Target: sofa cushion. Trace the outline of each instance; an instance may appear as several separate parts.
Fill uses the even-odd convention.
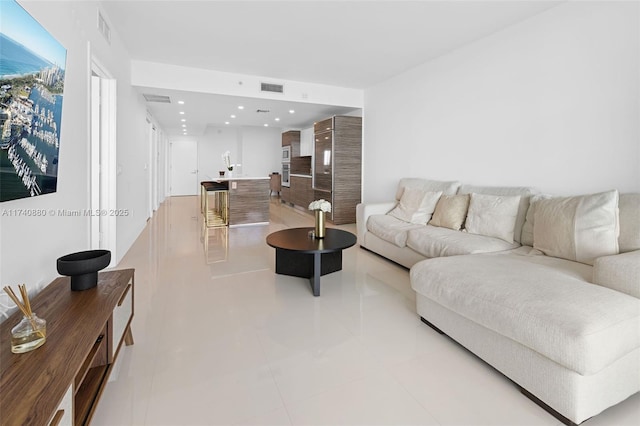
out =
[[[513,243],[514,239],[514,231],[520,200],[520,195],[512,196],[488,195],[471,193],[469,208],[465,225],[465,229],[470,233],[499,238],[509,243]]]
[[[447,228],[437,227],[428,225],[420,228],[413,229],[408,232],[408,237],[406,242],[407,246],[425,256],[429,258],[445,256],[454,256],[468,254],[483,253],[509,250],[519,246],[516,243],[510,244],[501,239],[459,231],[455,231]]]
[[[619,223],[620,227],[619,244],[619,249],[621,253],[629,252],[636,250],[640,250],[640,193],[628,193],[626,194],[620,194],[619,201]]]
[[[548,255],[576,261],[592,265],[597,257],[618,254],[618,243],[618,192],[614,190],[597,194],[569,197],[559,197],[536,201],[535,206],[534,233],[534,247]]]
[[[537,193],[535,189],[528,187],[494,187],[488,186],[462,185],[458,191],[459,194],[469,194],[473,193],[493,195],[519,195],[521,196],[514,232],[514,240],[519,243],[521,242],[521,232],[529,205],[529,197]]]
[[[442,191],[443,194],[450,195],[455,195],[460,186],[460,182],[454,181],[443,181],[431,180],[420,178],[402,178],[399,182],[396,193],[396,200],[400,200],[405,187],[417,188],[426,191]]]
[[[407,238],[407,232],[412,229],[421,228],[425,226],[411,223],[403,221],[387,214],[370,215],[367,221],[367,230],[380,238],[401,248],[406,246]]]
[[[640,347],[640,299],[586,282],[591,275],[592,266],[546,256],[520,254],[525,247],[506,253],[430,259],[419,262],[411,268],[411,285],[416,292],[481,325],[515,341],[582,375],[591,375],[605,368],[613,362]]]
[[[410,223],[426,225],[431,218],[442,192],[425,191],[418,188],[406,187],[397,206],[392,210],[388,214],[396,218]]]
[[[535,204],[539,200],[552,198],[552,195],[540,194],[530,196],[529,207],[526,214],[525,221],[522,228],[521,237],[521,244],[528,246],[533,247],[533,230],[534,226]]]
[[[459,230],[461,229],[466,217],[468,209],[470,196],[467,193],[462,195],[442,195],[437,204],[431,220],[429,224],[433,226],[443,227],[455,230]]]

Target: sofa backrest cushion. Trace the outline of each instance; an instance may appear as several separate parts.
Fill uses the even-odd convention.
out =
[[[469,194],[474,193],[490,195],[521,196],[514,231],[514,241],[521,243],[521,232],[529,205],[530,196],[538,193],[535,189],[528,187],[497,187],[468,185],[461,185],[458,191],[459,194]]]
[[[619,248],[621,253],[640,250],[640,193],[628,193],[626,194],[620,194],[619,203],[619,221],[620,225]]]
[[[588,195],[569,197],[557,197],[535,201],[534,236],[534,247],[547,255],[592,265],[597,257],[619,254],[618,237],[619,232],[618,211],[618,203],[619,195],[616,190]]]
[[[503,240],[511,244],[514,242],[514,230],[521,196],[488,195],[484,194],[472,193],[470,197],[470,202],[465,227],[466,231],[473,234],[478,234],[498,238]]]
[[[454,181],[443,181],[431,180],[420,178],[402,178],[399,182],[395,197],[398,202],[401,198],[405,187],[410,187],[420,189],[425,192],[429,191],[433,192],[442,191],[443,194],[448,195],[454,195],[460,186],[460,182]]]
[[[443,191],[424,191],[420,189],[411,187],[406,187],[399,202],[395,208],[387,214],[396,218],[409,223],[426,225],[431,218],[439,199]]]

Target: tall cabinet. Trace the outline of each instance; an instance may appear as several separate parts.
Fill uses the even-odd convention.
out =
[[[334,116],[314,124],[314,146],[313,181],[314,199],[322,198],[330,201],[332,205],[332,211],[329,219],[335,224],[354,223],[356,218],[356,206],[361,200],[362,141],[362,118],[349,116]]]

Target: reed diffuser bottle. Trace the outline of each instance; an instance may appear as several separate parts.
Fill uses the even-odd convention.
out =
[[[40,318],[32,311],[27,290],[25,284],[17,285],[23,301],[20,301],[14,291],[9,286],[5,286],[4,290],[14,302],[23,315],[23,319],[11,330],[12,335],[11,340],[11,351],[14,353],[23,353],[31,351],[43,345],[46,340],[46,321]]]
[[[24,316],[20,322],[11,330],[12,335],[11,342],[11,351],[14,353],[24,353],[35,349],[43,345],[46,340],[46,321],[36,316],[33,312],[30,317]]]

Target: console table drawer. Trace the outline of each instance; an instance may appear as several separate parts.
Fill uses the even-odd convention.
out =
[[[130,281],[123,297],[113,311],[113,353],[114,357],[123,338],[128,325],[133,313],[133,285]]]

